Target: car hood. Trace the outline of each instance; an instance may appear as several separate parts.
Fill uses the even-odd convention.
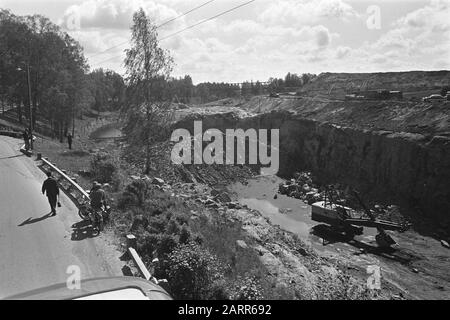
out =
[[[80,285],[80,289],[69,289],[66,283],[58,284],[30,291],[5,298],[5,300],[75,300],[79,299],[96,300],[172,300],[169,294],[162,288],[154,283],[141,278],[131,277],[108,277],[106,278],[98,278],[85,280],[81,280]]]

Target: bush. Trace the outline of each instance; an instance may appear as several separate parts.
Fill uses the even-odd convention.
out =
[[[179,235],[181,231],[181,227],[180,226],[176,221],[177,220],[171,219],[167,225],[166,232],[168,234],[175,235]]]
[[[111,183],[117,174],[118,169],[117,165],[117,161],[107,153],[103,152],[93,154],[93,158],[91,160],[91,164],[92,174],[94,179],[101,183]]]
[[[181,244],[187,244],[189,241],[191,237],[191,233],[189,229],[186,225],[183,225],[180,232],[179,240]]]
[[[170,291],[175,299],[205,299],[209,296],[215,282],[223,277],[223,271],[221,265],[213,255],[207,250],[194,243],[178,246],[165,260],[166,266],[167,279],[170,279]]]
[[[206,298],[208,300],[230,300],[230,294],[227,288],[227,284],[226,280],[219,280],[217,281],[216,281],[210,286],[208,294]]]
[[[179,245],[178,238],[172,235],[151,233],[145,231],[138,237],[137,244],[139,252],[146,258],[153,258],[156,256],[161,259],[163,259],[173,251]]]
[[[124,209],[129,206],[135,206],[142,207],[147,196],[149,189],[149,185],[147,181],[143,180],[136,180],[127,186],[122,194],[121,198],[119,200],[118,206],[120,209]]]
[[[145,232],[137,238],[137,245],[138,249],[143,255],[152,257],[154,251],[157,250],[160,239],[159,235],[150,233],[149,232]]]
[[[166,229],[166,227],[168,223],[167,217],[163,215],[159,215],[157,216],[152,216],[149,220],[149,228],[155,233],[164,233]]]
[[[176,236],[165,234],[161,235],[160,236],[160,240],[158,244],[157,252],[157,256],[160,258],[164,258],[168,255],[171,254],[178,245],[178,239]]]
[[[254,277],[239,277],[235,282],[232,288],[231,298],[234,300],[259,300],[263,299],[263,293],[262,295],[263,290],[257,278],[253,276]]]

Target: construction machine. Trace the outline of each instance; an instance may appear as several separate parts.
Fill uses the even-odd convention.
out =
[[[335,201],[332,191],[328,188],[324,193],[324,200],[312,204],[312,220],[327,224],[332,231],[345,234],[349,239],[353,239],[355,235],[362,235],[364,231],[363,227],[376,228],[378,232],[375,239],[379,247],[384,248],[388,248],[397,243],[386,232],[386,230],[390,230],[403,232],[407,229],[406,225],[376,218],[364,203],[359,195],[356,191],[352,190],[353,194],[363,209],[365,215],[359,216],[356,211]]]

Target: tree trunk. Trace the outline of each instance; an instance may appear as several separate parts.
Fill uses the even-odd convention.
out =
[[[147,139],[146,150],[146,163],[145,167],[144,174],[149,174],[150,170],[150,144]]]
[[[36,114],[37,106],[34,104],[32,107],[32,124],[33,128],[35,128],[37,119],[36,118]]]
[[[60,143],[63,143],[63,132],[64,128],[63,127],[63,123],[61,122],[59,122],[59,139]]]

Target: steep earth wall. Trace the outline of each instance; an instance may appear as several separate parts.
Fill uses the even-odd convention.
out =
[[[224,131],[231,128],[280,129],[280,176],[288,176],[299,170],[310,170],[325,182],[338,182],[351,185],[366,193],[390,201],[405,203],[412,208],[416,208],[424,215],[448,227],[450,219],[450,138],[443,136],[426,137],[420,134],[388,131],[371,131],[339,126],[306,119],[288,112],[273,112],[239,120],[234,113],[203,117],[203,129],[216,128]],[[187,128],[192,132],[194,116],[177,123],[177,127]]]

